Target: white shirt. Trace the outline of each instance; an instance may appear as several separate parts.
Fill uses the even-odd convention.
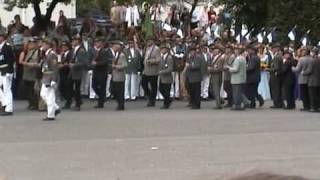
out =
[[[46,57],[47,56],[51,53],[52,49],[50,47],[45,53]]]
[[[135,49],[134,48],[130,48],[131,57],[134,58],[135,56]]]
[[[88,41],[83,41],[84,49],[85,47],[86,51],[88,51],[89,45]]]
[[[1,51],[3,47],[6,42],[4,40],[0,45],[0,51]]]

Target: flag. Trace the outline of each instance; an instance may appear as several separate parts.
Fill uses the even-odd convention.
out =
[[[307,46],[308,40],[306,36],[304,37],[303,37],[301,41],[303,46]]]
[[[241,35],[239,33],[238,36],[236,38],[237,42],[240,43],[241,43]]]
[[[179,38],[183,38],[183,34],[181,29],[180,28],[177,32],[177,35],[181,37]]]
[[[259,43],[263,43],[263,38],[262,33],[259,33],[257,36],[258,41]]]
[[[273,40],[272,33],[271,31],[267,36],[268,42],[271,43],[272,43]]]
[[[210,27],[207,27],[206,32],[210,37],[211,35],[211,31]]]
[[[295,41],[295,33],[293,28],[288,34],[288,36],[291,41]]]
[[[149,37],[153,37],[153,27],[150,13],[149,12],[148,10],[145,16],[145,19],[142,27],[142,31],[145,33],[145,37],[147,38]]]
[[[241,36],[245,36],[248,32],[247,27],[244,25],[242,25],[241,34]]]
[[[216,30],[215,28],[214,34],[215,38],[221,38],[220,33],[220,25],[217,25]]]
[[[163,29],[166,31],[171,31],[172,30],[171,26],[166,23],[163,23]]]

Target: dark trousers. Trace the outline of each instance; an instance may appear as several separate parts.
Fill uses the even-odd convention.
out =
[[[301,99],[303,103],[303,108],[307,110],[310,109],[310,103],[309,94],[308,85],[306,84],[300,84],[300,89]]]
[[[283,107],[284,105],[281,92],[282,91],[281,89],[282,83],[280,78],[274,75],[271,75],[270,80],[270,84],[271,94],[273,101],[273,105],[276,107]]]
[[[285,82],[282,88],[282,94],[284,95],[284,99],[285,99],[287,104],[287,108],[294,108],[296,107],[295,102],[295,93],[294,95],[295,90],[295,88],[294,90],[295,85],[294,83],[290,84],[287,84]]]
[[[29,107],[32,108],[37,108],[38,106],[38,102],[39,96],[35,91],[34,84],[35,86],[35,81],[29,81],[25,80],[24,82],[26,95],[28,99]]]
[[[72,97],[74,97],[76,105],[76,107],[80,107],[82,103],[81,96],[81,80],[72,80],[72,91],[73,89],[72,93],[73,91],[72,95],[73,93]],[[71,99],[70,101],[72,101]]]
[[[311,108],[314,110],[319,110],[320,106],[320,86],[315,86],[313,87],[309,87],[309,93],[311,105]]]
[[[144,91],[146,96],[149,98],[149,102],[154,103],[155,103],[157,93],[158,85],[158,76],[149,76],[143,75],[142,78],[142,87]],[[150,89],[149,87],[150,84]]]
[[[248,98],[250,102],[250,106],[253,107],[257,106],[256,105],[256,100],[257,98],[260,102],[264,101],[261,95],[259,95],[258,90],[259,82],[254,82],[256,83],[248,83],[246,84],[245,93],[246,97]]]
[[[233,102],[235,106],[235,108],[240,108],[242,107],[242,103],[244,103],[244,84],[232,84],[233,100]]]
[[[124,104],[125,100],[124,95],[124,87],[125,83],[123,82],[115,82],[113,81],[114,95],[116,100],[118,104],[118,107],[123,108],[124,108]]]
[[[165,107],[169,107],[171,103],[171,101],[172,101],[170,97],[171,83],[167,84],[165,84],[161,82],[160,81],[159,90],[160,92],[164,98],[164,105]]]
[[[190,101],[192,108],[200,108],[201,106],[201,82],[190,83],[190,81],[188,84],[190,97]]]
[[[224,81],[224,90],[226,91],[227,95],[227,97],[228,105],[231,106],[233,105],[233,97],[232,90],[232,86],[230,81]]]
[[[71,105],[72,97],[72,93],[73,95],[72,90],[73,92],[72,84],[72,80],[69,78],[65,78],[68,76],[60,76],[59,90],[61,95],[66,101],[66,105],[70,106]]]
[[[98,77],[94,75],[93,74],[92,83],[92,87],[96,94],[97,94],[98,98],[98,105],[103,106],[104,102],[105,102],[106,94],[106,88],[107,74],[106,76]]]

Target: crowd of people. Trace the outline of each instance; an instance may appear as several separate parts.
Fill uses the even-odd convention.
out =
[[[47,117],[43,120],[53,120],[64,109],[72,109],[80,112],[84,95],[97,101],[95,108],[103,108],[107,99],[115,99],[118,105],[116,109],[120,111],[125,110],[125,102],[144,98],[148,100],[147,107],[154,107],[157,100],[164,100],[161,109],[169,109],[174,100],[186,100],[190,109],[201,109],[201,101],[215,99],[215,109],[231,108],[233,110],[253,109],[257,107],[256,99],[260,107],[264,105],[264,101],[271,98],[274,102],[271,108],[292,110],[296,108],[296,100],[301,99],[303,103],[302,111],[319,112],[320,100],[320,59],[318,47],[312,46],[295,47],[294,42],[287,45],[282,45],[276,42],[268,43],[261,43],[254,37],[238,42],[235,37],[220,29],[218,25],[219,18],[212,8],[205,6],[203,12],[197,17],[191,17],[189,9],[183,7],[180,11],[174,4],[168,12],[158,3],[151,6],[145,3],[141,9],[133,3],[124,7],[114,2],[111,11],[112,27],[102,28],[97,26],[96,22],[88,16],[83,21],[82,29],[78,32],[74,31],[61,10],[58,26],[46,32],[39,32],[22,24],[18,14],[13,23],[6,28],[0,24],[0,91],[1,115],[6,116],[13,115],[13,98],[18,96],[20,90],[27,97],[29,110],[47,110]],[[63,101],[65,105],[60,106]]]

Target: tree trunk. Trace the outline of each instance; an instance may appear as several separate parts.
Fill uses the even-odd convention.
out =
[[[42,32],[47,32],[48,28],[50,24],[53,11],[56,6],[62,0],[54,0],[50,3],[49,7],[48,7],[45,15],[42,14],[40,7],[40,0],[32,0],[33,7],[35,14],[35,28],[39,33]]]

